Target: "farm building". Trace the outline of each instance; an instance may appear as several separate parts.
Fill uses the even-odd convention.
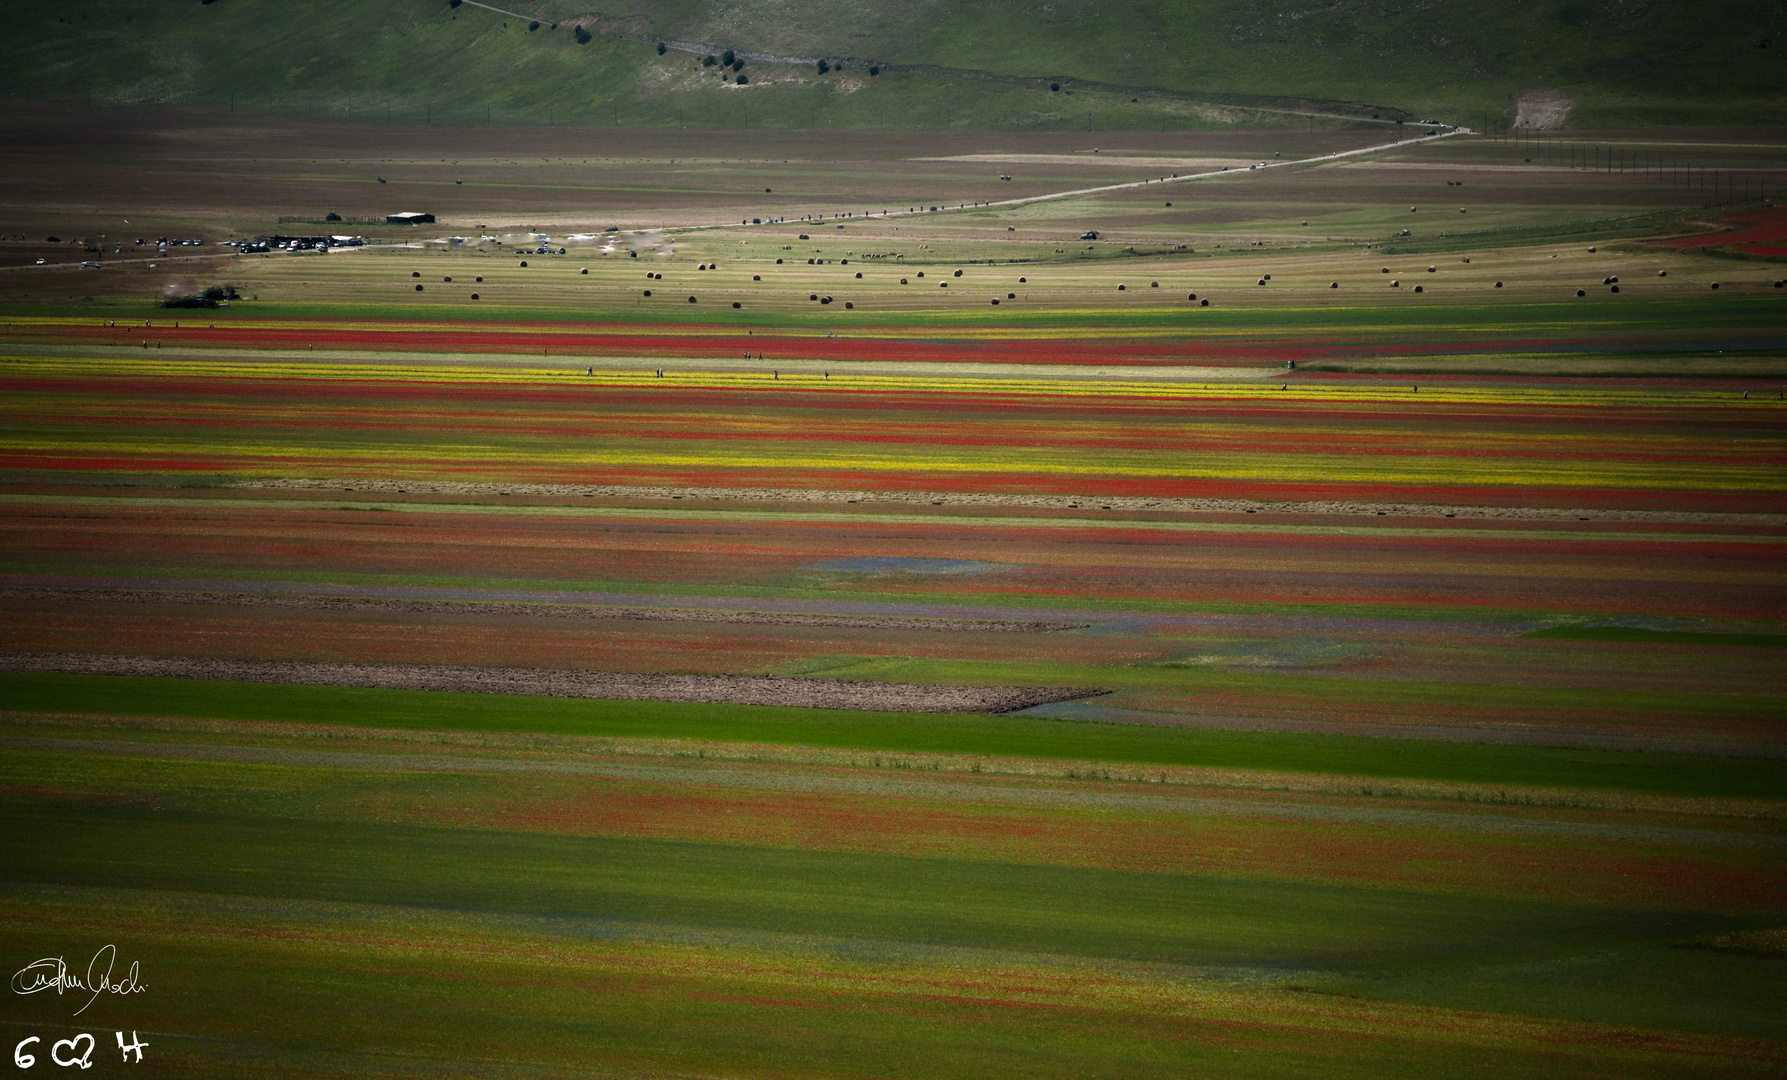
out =
[[[402,212],[388,215],[386,216],[386,224],[406,224],[411,225],[435,222],[435,217],[432,213],[410,212]]]

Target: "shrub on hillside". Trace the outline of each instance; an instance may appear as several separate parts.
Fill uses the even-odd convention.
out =
[[[820,59],[817,63],[817,70],[820,75],[826,74],[830,70],[830,66],[825,59]]]
[[[238,291],[232,286],[212,286],[199,293],[164,299],[161,304],[165,308],[218,308],[223,301],[240,299]]]
[[[537,19],[529,23],[528,29],[530,32],[537,31],[541,24]]]
[[[703,67],[711,67],[716,63],[716,59],[713,55],[708,55],[703,57],[701,62]]]
[[[661,42],[657,46],[657,54],[661,56],[665,54],[667,50],[667,46]]]
[[[583,26],[580,25],[575,28],[574,35],[576,42],[581,45],[586,44],[591,40],[592,36],[588,30]]]
[[[730,67],[733,63],[735,59],[735,54],[733,50],[727,49],[722,55],[721,61],[722,65]]]

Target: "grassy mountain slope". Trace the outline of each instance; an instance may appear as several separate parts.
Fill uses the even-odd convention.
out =
[[[1260,104],[1303,111],[1438,117],[1479,127],[1503,116],[1512,95],[1543,88],[1580,96],[1577,123],[1756,123],[1787,120],[1787,0],[1710,0],[1694,5],[1640,0],[1556,0],[1508,5],[1485,0],[1343,0],[1277,8],[1241,0],[898,0],[749,0],[725,6],[698,0],[519,0],[497,5],[541,20],[535,31],[522,19],[444,0],[312,0],[291,5],[241,0],[44,5],[0,2],[10,32],[0,44],[0,93],[19,98],[332,113],[411,120],[764,127],[1075,127],[1092,111],[1099,127],[1193,127],[1272,118],[1211,105]],[[653,39],[789,58],[789,62],[747,61],[748,86],[730,84],[679,47],[657,56]],[[845,58],[845,71],[821,76],[809,60]],[[587,44],[574,39],[577,24],[594,32]],[[868,61],[891,67],[870,78]]]

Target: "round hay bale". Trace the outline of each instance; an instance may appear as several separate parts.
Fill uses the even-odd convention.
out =
[[[735,301],[732,304],[732,308],[736,309],[740,309],[743,305],[739,302]]]
[[[475,300],[479,300],[481,296],[477,293],[470,294],[470,299]]]

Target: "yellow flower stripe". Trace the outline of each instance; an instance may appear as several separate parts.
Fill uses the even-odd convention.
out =
[[[1283,402],[1449,404],[1531,407],[1787,409],[1787,401],[1763,398],[1746,400],[1731,391],[1702,388],[1463,386],[1430,383],[1415,391],[1419,375],[1392,383],[1296,385],[1280,390],[1281,382],[1263,376],[1258,382],[1176,382],[1109,379],[854,374],[844,367],[827,380],[816,374],[786,371],[778,381],[760,374],[697,371],[651,376],[661,359],[641,358],[639,373],[600,371],[588,376],[581,369],[513,366],[397,363],[386,364],[233,360],[180,361],[122,358],[17,357],[0,360],[0,380],[8,376],[137,376],[258,378],[619,387],[658,391],[674,389],[752,389],[812,392],[892,391],[924,393],[1084,397],[1263,399]],[[602,357],[602,364],[611,365],[626,358]]]

